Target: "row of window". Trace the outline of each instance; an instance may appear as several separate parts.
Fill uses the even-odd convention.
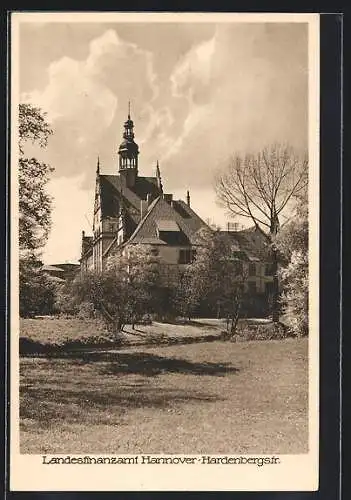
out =
[[[249,263],[248,270],[248,276],[252,277],[260,275],[260,269],[257,269],[256,264],[257,263]],[[271,264],[266,264],[264,270],[264,275],[267,276],[272,276],[273,272]],[[241,262],[237,262],[236,267],[237,265],[237,272],[239,273],[243,273],[243,263]]]
[[[260,274],[260,272],[257,272],[256,263],[249,263],[248,270],[248,275],[251,276],[256,276]],[[265,265],[264,274],[266,276],[271,276],[273,273],[272,266],[271,264],[267,264]]]
[[[194,261],[196,257],[196,250],[194,249],[180,249],[178,255],[178,264],[188,264]],[[159,255],[159,249],[155,247],[153,247],[151,251],[152,255],[157,256]]]
[[[193,262],[196,258],[196,249],[180,249],[178,256],[178,264],[189,264]],[[248,270],[248,275],[252,277],[261,274],[257,272],[256,263],[249,263]],[[235,264],[235,271],[237,275],[243,274],[244,267],[242,262],[238,261]],[[264,271],[265,276],[272,276],[272,266],[266,263]],[[156,256],[159,255],[159,249],[154,247],[152,250],[152,254]]]

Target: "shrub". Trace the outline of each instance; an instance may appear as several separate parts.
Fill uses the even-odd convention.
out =
[[[280,238],[278,242],[280,250],[285,257],[286,265],[281,269],[280,273],[283,287],[283,291],[281,301],[285,318],[285,322],[295,336],[306,336],[308,333],[308,292],[309,288],[308,267],[308,207],[306,198],[301,198],[295,214],[291,221],[281,233]]]
[[[282,275],[284,286],[284,292],[282,298],[283,306],[283,310],[285,314],[285,321],[287,325],[296,336],[306,336],[308,332],[308,263],[307,254],[300,252],[294,251],[289,264],[286,268],[282,270]]]
[[[248,341],[271,340],[279,340],[291,336],[291,332],[281,323],[269,321],[266,323],[261,323],[248,320],[240,320],[237,328],[236,335],[231,340],[238,341]]]
[[[21,317],[33,317],[37,315],[49,315],[55,313],[55,296],[57,288],[57,284],[41,271],[42,263],[34,256],[33,255],[20,259],[19,268],[20,272],[19,283],[19,309]]]
[[[94,306],[91,302],[83,302],[76,307],[76,314],[78,319],[95,319],[96,317],[96,312]]]

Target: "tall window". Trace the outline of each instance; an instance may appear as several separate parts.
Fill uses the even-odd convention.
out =
[[[182,249],[179,251],[178,262],[180,264],[189,264],[191,261],[191,250],[189,249]]]
[[[256,276],[256,264],[254,263],[250,263],[249,266],[248,273],[249,271],[249,276]]]

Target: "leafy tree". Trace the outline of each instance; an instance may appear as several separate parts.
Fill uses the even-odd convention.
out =
[[[48,139],[53,132],[45,119],[45,115],[40,109],[28,104],[19,104],[19,243],[21,251],[35,251],[42,247],[46,242],[50,228],[51,222],[51,199],[46,190],[46,186],[53,168],[33,157],[27,157],[25,154],[26,144],[31,143],[35,146],[42,148],[46,147]]]
[[[300,197],[300,203],[297,205],[294,217],[280,233],[277,243],[279,249],[285,257],[287,265],[282,268],[280,274],[282,279],[283,289],[282,302],[287,324],[295,335],[300,336],[307,335],[308,331],[308,291],[309,287],[308,266],[308,210],[307,197]]]
[[[227,317],[227,330],[230,335],[234,335],[236,328],[243,294],[244,282],[246,278],[244,269],[241,262],[234,258],[229,240],[219,231],[205,231],[201,233],[202,242],[197,252],[196,260],[188,266],[183,279],[184,287],[184,302],[186,305],[188,318],[200,304],[206,304],[209,309],[216,308],[218,317]]]
[[[110,329],[115,333],[120,332],[126,323],[131,323],[134,329],[135,324],[144,314],[154,312],[157,306],[157,293],[160,287],[160,274],[158,257],[153,254],[151,246],[135,245],[127,248],[125,254],[118,254],[110,256],[106,263],[105,269],[100,273],[88,273],[76,281],[75,286],[76,293],[80,300],[91,302],[96,310],[101,314]]]
[[[221,204],[235,217],[239,216],[252,220],[256,228],[260,230],[267,240],[271,249],[272,272],[273,278],[272,315],[275,322],[279,322],[279,287],[278,264],[279,256],[276,244],[276,238],[284,219],[291,210],[295,199],[306,190],[308,178],[308,158],[300,158],[290,146],[275,145],[264,149],[260,153],[243,156],[235,156],[226,169],[217,176],[216,183],[217,196]]]
[[[55,305],[56,285],[50,277],[41,272],[42,263],[33,255],[28,255],[20,260],[19,270],[20,274],[19,308],[21,317],[33,317],[37,315],[45,315],[54,313]]]
[[[55,287],[52,281],[41,272],[42,263],[39,259],[39,252],[45,243],[47,239],[51,223],[51,199],[46,190],[46,186],[49,179],[49,175],[53,170],[50,166],[34,157],[28,157],[25,153],[28,146],[43,148],[47,145],[48,137],[52,134],[52,130],[46,121],[44,113],[39,109],[29,104],[19,104],[19,167],[18,171],[19,187],[19,223],[20,277],[19,282],[20,292],[19,296],[21,316],[32,316],[38,314],[50,314],[55,309],[53,305],[55,292]]]

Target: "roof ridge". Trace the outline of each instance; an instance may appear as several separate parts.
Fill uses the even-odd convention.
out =
[[[209,224],[206,223],[198,214],[198,213],[193,210],[184,200],[180,199],[174,201],[179,202],[185,206],[186,206],[189,211],[193,214],[207,227],[209,227]]]

